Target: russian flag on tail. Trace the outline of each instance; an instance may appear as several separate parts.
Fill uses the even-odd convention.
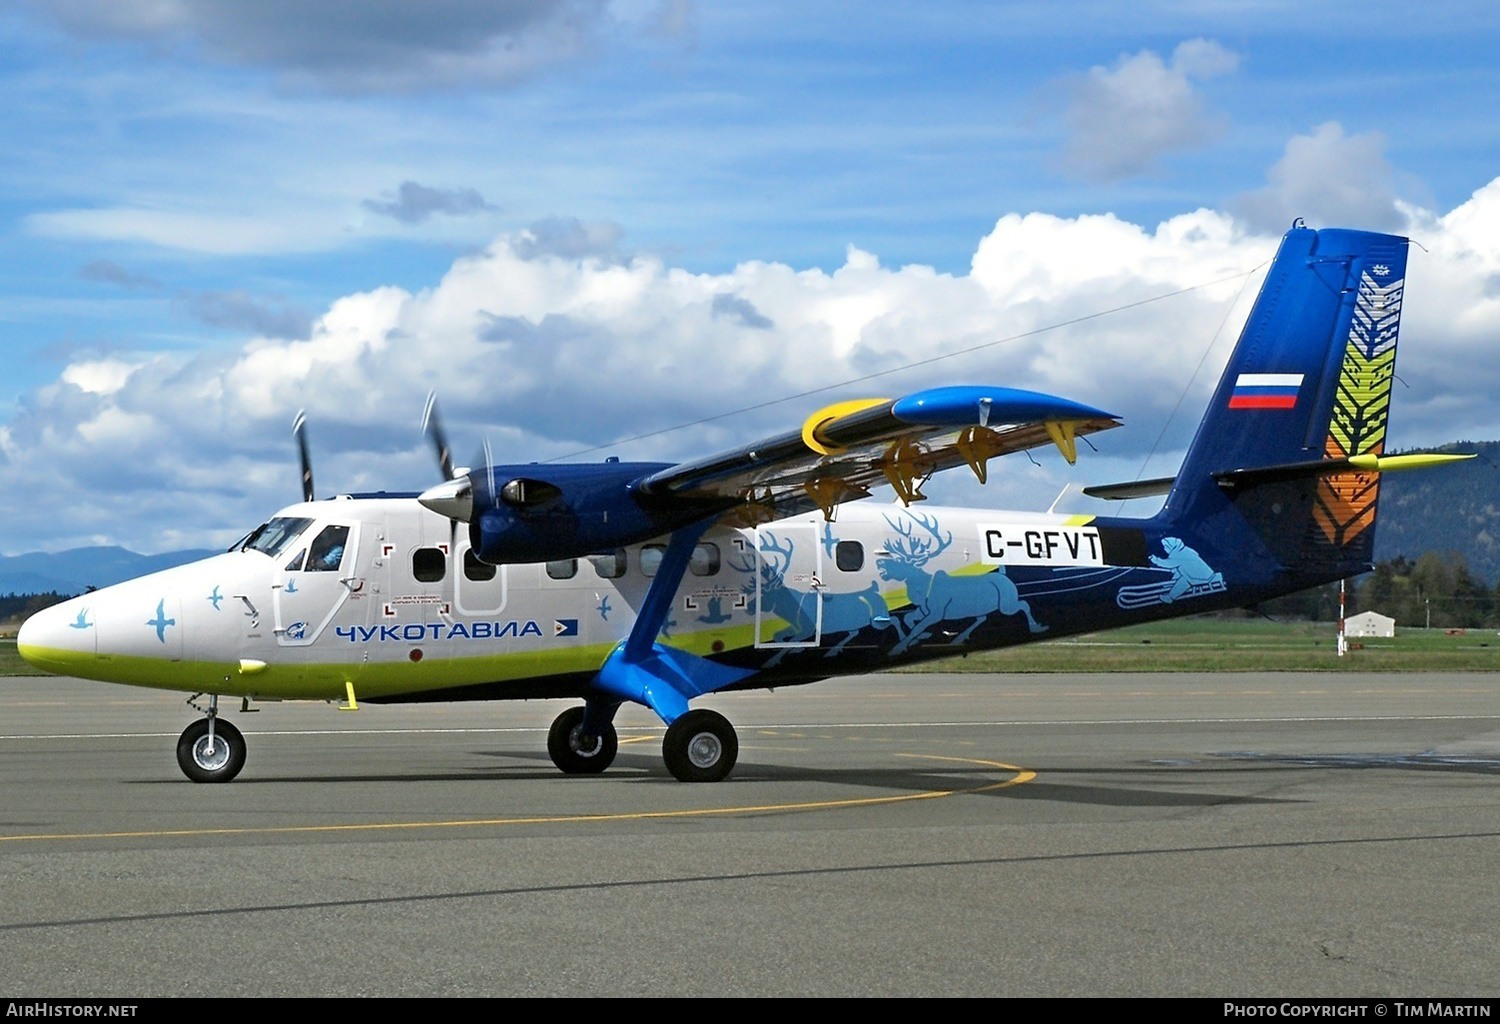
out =
[[[1240,373],[1237,378],[1228,403],[1228,409],[1291,409],[1295,407],[1304,374]]]

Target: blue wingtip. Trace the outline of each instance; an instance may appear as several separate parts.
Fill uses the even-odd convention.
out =
[[[1115,415],[1074,401],[1027,390],[1004,387],[964,386],[948,386],[915,392],[896,401],[892,407],[892,414],[902,421],[917,425],[962,427],[972,425],[1031,423],[1056,420],[1117,419]]]

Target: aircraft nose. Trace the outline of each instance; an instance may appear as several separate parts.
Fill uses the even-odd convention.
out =
[[[19,655],[34,667],[54,672],[67,673],[69,665],[76,665],[81,657],[92,659],[96,651],[95,630],[91,611],[81,599],[74,599],[35,613],[23,623],[17,637],[17,646]]]

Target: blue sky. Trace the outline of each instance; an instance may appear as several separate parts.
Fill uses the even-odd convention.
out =
[[[433,475],[416,430],[426,388],[438,388],[455,438],[489,438],[510,459],[552,458],[1252,269],[1291,220],[1410,232],[1431,254],[1414,258],[1394,430],[1398,445],[1500,435],[1494,402],[1500,197],[1484,191],[1500,173],[1500,8],[1474,3],[1178,3],[716,4],[678,0],[327,4],[217,0],[21,0],[0,12],[0,337],[8,369],[0,389],[0,553],[118,541],[142,551],[225,542],[297,495],[288,424],[306,406],[326,488],[423,487]],[[1152,472],[1170,473],[1214,374],[1254,285],[1236,281],[1124,316],[893,376],[880,392],[970,380],[1038,387],[1123,412],[1128,422],[1084,476],[1027,465],[976,499],[1045,508],[1061,484],[1134,476],[1154,447]],[[639,457],[684,458],[801,422],[816,398],[606,450]]]

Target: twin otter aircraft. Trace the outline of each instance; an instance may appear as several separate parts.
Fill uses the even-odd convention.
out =
[[[811,416],[801,429],[694,462],[490,466],[455,474],[440,429],[429,422],[447,480],[420,495],[357,495],[314,501],[303,442],[305,502],[285,508],[225,554],[74,598],[29,618],[19,634],[19,652],[36,667],[63,674],[207,695],[206,717],[187,727],[176,748],[182,771],[195,782],[231,781],[246,761],[245,739],[219,712],[220,695],[243,699],[402,702],[574,697],[583,701],[554,720],[547,743],[552,760],[565,773],[602,772],[617,754],[613,714],[624,700],[648,706],[667,724],[662,757],[680,781],[720,781],[737,761],[737,733],[723,716],[689,702],[713,691],[778,686],[1250,603],[1370,570],[1379,472],[1442,461],[1443,456],[1383,456],[1408,242],[1395,236],[1297,226],[1286,236],[1177,477],[1088,490],[1106,499],[1167,494],[1164,509],[1150,519],[1045,515],[922,506],[921,484],[934,473],[966,465],[983,482],[992,457],[1054,443],[1072,463],[1076,437],[1121,425],[1111,414],[1060,398],[1003,387],[948,386],[890,399],[838,403]],[[888,483],[902,504],[841,507]]]

